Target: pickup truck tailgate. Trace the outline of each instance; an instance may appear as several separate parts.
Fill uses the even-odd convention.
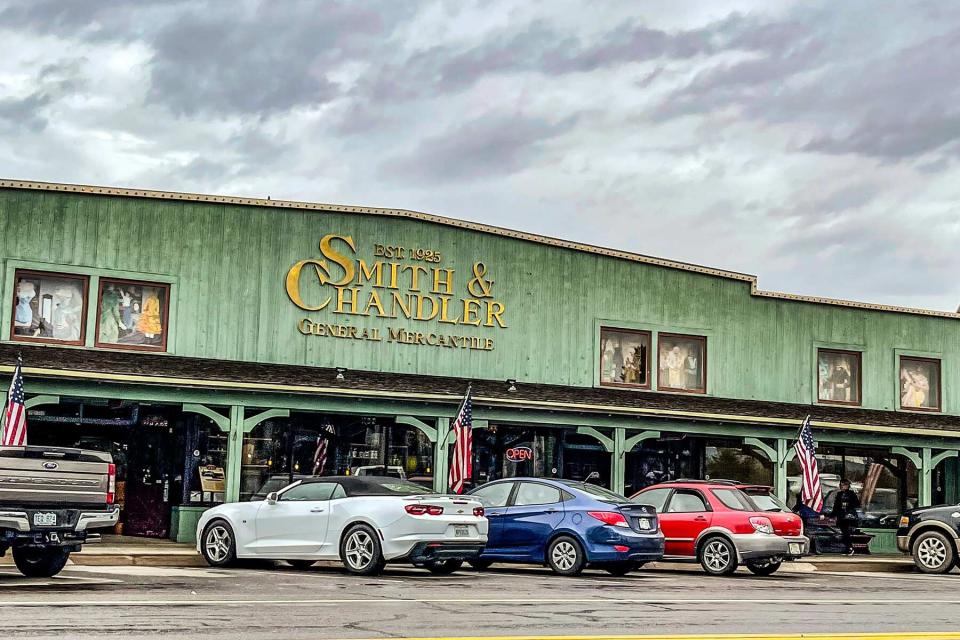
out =
[[[25,447],[0,447],[0,505],[22,505],[41,504],[48,507],[53,506],[103,507],[108,503],[110,454],[93,451],[55,447],[29,446]]]

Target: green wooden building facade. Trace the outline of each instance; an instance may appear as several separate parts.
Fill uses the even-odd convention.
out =
[[[30,402],[30,439],[45,444],[110,447],[125,469],[127,532],[188,538],[197,512],[222,500],[247,499],[278,483],[312,472],[363,473],[378,464],[444,490],[452,435],[448,427],[469,382],[473,387],[475,426],[474,485],[502,475],[530,474],[589,478],[627,493],[663,478],[728,477],[771,484],[784,499],[793,499],[798,474],[791,449],[801,419],[811,415],[828,490],[844,475],[863,493],[878,533],[909,505],[958,500],[960,435],[960,325],[957,314],[762,292],[755,277],[407,211],[0,180],[0,287],[7,309],[0,317],[0,374],[8,375],[21,354]]]

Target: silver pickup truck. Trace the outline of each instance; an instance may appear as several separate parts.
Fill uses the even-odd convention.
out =
[[[59,573],[65,565],[71,551],[79,551],[83,543],[99,541],[99,534],[87,533],[90,529],[114,526],[118,519],[119,509],[115,503],[116,471],[110,455],[99,451],[55,447],[27,446],[23,447],[0,447],[0,557],[12,548],[14,562],[22,574],[32,577],[48,577]]]

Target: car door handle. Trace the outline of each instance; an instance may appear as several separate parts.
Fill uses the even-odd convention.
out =
[[[544,511],[548,514],[558,513],[560,511],[557,509],[548,509]]]
[[[488,518],[491,517],[499,517],[503,515],[505,515],[501,512],[489,512],[485,514]]]
[[[694,521],[698,521],[702,522],[707,520],[706,517],[702,516],[698,516],[694,518]]]
[[[312,513],[320,513],[325,511],[325,509],[323,508],[314,508],[309,510]]]

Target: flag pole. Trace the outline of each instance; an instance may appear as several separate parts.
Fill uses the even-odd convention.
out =
[[[7,406],[9,402],[9,397],[10,393],[8,389],[8,393],[4,395],[2,410],[0,410],[0,442],[2,442],[3,432],[6,426],[6,422]],[[17,358],[17,366],[22,368],[22,354],[18,351]],[[16,375],[16,368],[14,372],[14,378]],[[11,380],[11,388],[13,383]]]

